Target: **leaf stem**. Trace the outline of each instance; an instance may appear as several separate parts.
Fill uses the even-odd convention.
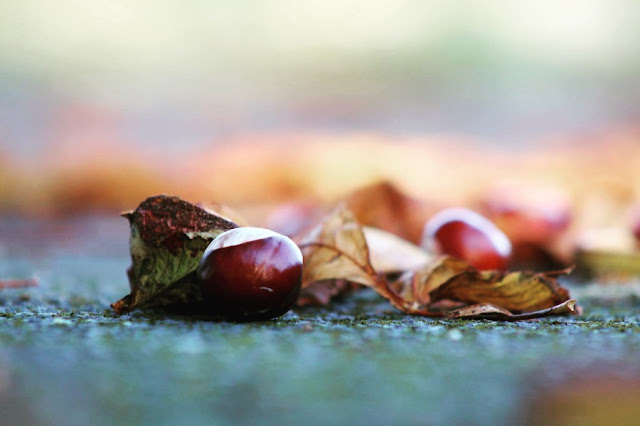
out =
[[[379,294],[384,297],[396,308],[405,313],[424,316],[440,317],[445,314],[438,312],[431,312],[414,308],[394,292],[390,289],[389,283],[384,277],[379,274],[368,264],[363,265],[355,258],[332,245],[320,242],[311,242],[298,245],[301,250],[310,247],[318,247],[332,251],[346,258],[365,274],[372,282],[371,287]],[[335,277],[335,279],[342,279],[342,277]],[[369,256],[367,249],[367,261]],[[364,283],[359,283],[365,285]]]

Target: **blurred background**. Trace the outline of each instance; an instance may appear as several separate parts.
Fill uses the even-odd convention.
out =
[[[552,181],[559,174],[569,181],[581,172],[593,177],[593,166],[610,176],[600,157],[585,161],[589,149],[612,156],[623,182],[633,179],[637,147],[640,112],[640,4],[632,0],[594,1],[359,1],[167,1],[133,0],[126,2],[61,0],[56,2],[0,0],[0,211],[13,214],[62,215],[85,210],[108,211],[133,207],[145,196],[159,192],[176,194],[194,200],[212,200],[230,203],[273,202],[311,195],[329,199],[360,185],[381,179],[391,179],[416,196],[441,198],[466,197],[469,188],[493,180],[498,169],[506,176],[521,173]],[[635,187],[624,189],[628,197],[635,197]],[[522,166],[536,157],[532,169]]]

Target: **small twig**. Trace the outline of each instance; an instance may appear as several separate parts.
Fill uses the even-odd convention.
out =
[[[33,287],[38,285],[38,280],[35,278],[28,279],[16,279],[0,280],[0,289],[14,288],[18,288]]]

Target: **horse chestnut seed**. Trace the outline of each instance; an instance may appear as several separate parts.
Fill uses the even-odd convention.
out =
[[[424,231],[422,245],[436,252],[451,255],[467,261],[480,270],[498,269],[507,269],[511,253],[511,243],[504,233],[485,217],[471,210],[460,208],[450,208],[441,211],[430,219],[427,223]]]
[[[241,227],[224,232],[212,241],[205,251],[197,269],[197,276],[204,298],[213,311],[237,320],[257,320],[273,318],[284,314],[292,307],[298,297],[302,283],[303,259],[301,251],[293,241],[287,237],[270,230],[251,227]]]

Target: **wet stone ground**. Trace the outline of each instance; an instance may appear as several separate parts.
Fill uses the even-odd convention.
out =
[[[298,424],[519,424],[534,411],[543,395],[567,388],[576,377],[600,373],[607,378],[640,377],[640,292],[637,285],[604,286],[571,286],[585,310],[584,315],[513,323],[426,319],[403,315],[367,289],[327,308],[297,309],[276,320],[241,324],[148,312],[116,316],[107,305],[129,292],[124,272],[129,262],[126,247],[127,230],[116,225],[115,232],[92,230],[94,238],[104,238],[106,243],[88,247],[71,242],[35,249],[27,243],[6,242],[7,228],[0,256],[0,277],[38,277],[39,287],[0,291],[0,425],[82,425],[143,424],[155,425]]]

